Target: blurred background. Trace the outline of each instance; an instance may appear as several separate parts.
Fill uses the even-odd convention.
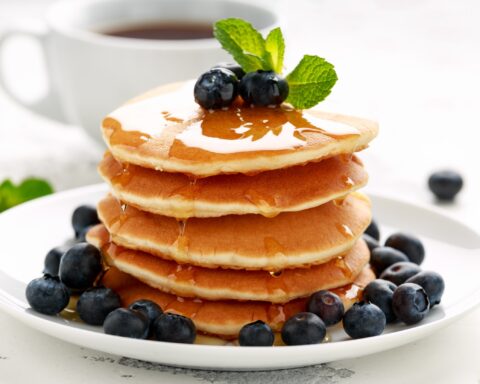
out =
[[[480,202],[480,156],[478,148],[480,139],[479,99],[480,79],[480,3],[473,0],[454,1],[420,0],[285,0],[261,3],[278,9],[286,41],[286,69],[291,70],[304,53],[316,54],[326,58],[336,66],[339,79],[330,97],[320,106],[327,110],[362,116],[379,120],[381,133],[368,150],[361,154],[371,176],[369,191],[428,205],[435,205],[480,230]],[[103,147],[86,135],[80,127],[62,124],[36,115],[19,106],[0,91],[0,182],[7,177],[17,181],[29,175],[48,179],[58,191],[101,181],[94,169],[103,151]],[[47,91],[47,83],[42,53],[36,43],[27,38],[11,38],[0,53],[0,66],[4,69],[6,83],[23,99],[32,102]],[[50,0],[0,0],[0,31],[18,22],[35,24],[41,21]],[[454,204],[437,204],[427,187],[427,179],[432,170],[451,169],[459,171],[464,176],[465,186]],[[152,88],[158,84],[152,77]]]

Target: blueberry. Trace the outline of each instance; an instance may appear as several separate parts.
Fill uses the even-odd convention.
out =
[[[146,339],[149,331],[149,322],[146,316],[139,312],[123,308],[117,308],[108,314],[103,324],[104,331],[106,334],[139,339]]]
[[[369,249],[370,253],[376,248],[380,246],[378,241],[369,235],[365,233],[362,235],[363,239],[366,243]]]
[[[289,87],[287,81],[273,71],[269,71],[257,70],[259,71],[247,73],[240,82],[239,92],[246,104],[261,106],[275,105],[279,105],[287,98],[289,91]]]
[[[421,271],[420,267],[416,264],[409,262],[397,262],[384,270],[380,275],[380,279],[382,279],[390,281],[397,285],[403,284],[408,279]]]
[[[241,328],[239,335],[239,344],[242,346],[272,346],[274,342],[274,334],[270,326],[262,321],[259,320],[254,322],[247,324]]]
[[[363,302],[353,303],[353,306],[348,310],[346,312],[343,319],[343,326],[345,331],[351,338],[355,339],[375,336],[379,335],[384,331],[386,323],[386,318],[384,313],[379,307],[372,303]]]
[[[428,296],[425,291],[420,285],[412,283],[406,283],[399,286],[394,293],[392,303],[393,310],[398,319],[409,325],[417,323],[421,321],[429,311],[429,301]]]
[[[212,69],[221,68],[223,68],[232,71],[236,76],[238,80],[240,80],[245,76],[245,72],[242,68],[241,66],[236,63],[226,62],[221,62],[223,63],[219,63],[212,67]]]
[[[181,315],[170,313],[163,313],[154,321],[153,326],[154,336],[157,340],[162,341],[180,343],[193,343],[196,336],[196,327],[191,319]]]
[[[27,286],[26,291],[26,297],[29,304],[34,311],[47,315],[52,315],[57,314],[63,310],[68,304],[70,297],[68,289],[58,278],[47,275],[43,277],[32,280]]]
[[[440,303],[445,287],[444,281],[441,275],[435,272],[431,271],[422,271],[410,278],[405,282],[410,283],[414,283],[420,285],[425,291],[428,296],[430,304],[430,308]]]
[[[315,314],[321,318],[326,327],[337,323],[341,321],[344,314],[344,306],[342,301],[339,296],[332,292],[325,290],[321,290],[311,295],[307,305],[307,311]]]
[[[68,287],[75,290],[83,290],[92,287],[96,279],[102,270],[101,255],[97,248],[87,243],[79,243],[70,248],[61,258],[59,269],[59,275],[62,282]]]
[[[373,238],[378,241],[380,240],[380,233],[378,225],[374,219],[373,218],[370,224],[365,231],[365,233]]]
[[[386,240],[385,245],[396,249],[404,253],[409,259],[412,262],[419,265],[423,262],[425,255],[425,250],[423,245],[420,240],[416,237],[412,235],[404,233],[394,233]]]
[[[129,307],[129,309],[137,311],[143,314],[148,319],[149,323],[149,328],[153,324],[154,320],[162,314],[163,312],[159,305],[154,302],[150,300],[142,299],[144,300],[138,300],[132,303]]]
[[[59,247],[52,248],[47,254],[44,261],[44,266],[43,273],[52,276],[58,276],[60,260],[63,255],[69,248],[68,246],[57,246]]]
[[[326,333],[326,327],[323,321],[318,316],[313,313],[307,312],[301,312],[289,318],[284,324],[281,331],[281,335],[283,342],[287,345],[300,345],[321,343],[325,337]]]
[[[385,269],[394,264],[398,262],[409,262],[408,258],[405,254],[400,251],[390,247],[378,247],[371,252],[370,264],[376,272],[377,276],[381,274]]]
[[[364,300],[373,304],[379,307],[385,315],[386,321],[388,323],[393,322],[396,318],[396,317],[393,311],[392,304],[393,293],[397,287],[395,284],[389,281],[380,279],[376,279],[368,284],[365,289],[363,295]]]
[[[81,319],[88,324],[95,325],[102,325],[108,314],[121,306],[121,300],[117,293],[108,288],[100,287],[88,290],[82,293],[78,300],[76,310]]]
[[[463,184],[463,180],[461,175],[454,171],[444,170],[446,171],[439,171],[435,172],[429,177],[428,184],[429,188],[438,199],[444,201],[452,201],[458,193],[462,188]]]
[[[100,223],[95,207],[88,205],[83,205],[76,208],[73,213],[72,218],[72,224],[75,234],[77,238],[83,230],[87,227]]]
[[[216,109],[229,106],[238,95],[238,80],[235,74],[230,70],[222,68],[215,68],[206,72],[199,77],[194,87],[194,96],[197,103],[204,108],[209,109]]]

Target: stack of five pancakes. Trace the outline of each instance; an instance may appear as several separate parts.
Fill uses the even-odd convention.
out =
[[[361,163],[353,153],[366,147],[377,134],[377,124],[367,120],[317,111],[298,111],[285,106],[271,108],[247,107],[238,102],[226,110],[206,111],[193,102],[193,81],[161,87],[131,101],[114,111],[103,121],[102,131],[109,150],[99,166],[100,175],[111,185],[111,193],[98,204],[98,212],[102,224],[93,228],[87,235],[88,241],[101,249],[105,262],[110,267],[103,278],[103,284],[119,293],[125,306],[138,299],[152,299],[165,310],[191,317],[199,332],[227,339],[236,339],[242,326],[256,320],[263,320],[278,332],[287,318],[304,310],[308,297],[317,290],[328,289],[338,294],[347,308],[361,297],[362,288],[375,277],[368,265],[369,251],[361,236],[371,220],[369,199],[355,191],[366,184],[368,177]]]

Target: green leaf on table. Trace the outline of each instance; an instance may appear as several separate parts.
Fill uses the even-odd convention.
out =
[[[278,27],[272,30],[271,30],[266,39],[265,44],[266,50],[268,54],[268,60],[270,63],[273,70],[277,73],[281,73],[283,69],[283,64],[285,48],[285,44],[283,36],[281,29]]]
[[[230,18],[217,21],[214,25],[214,35],[220,43],[224,49],[230,53],[238,64],[243,68],[245,72],[252,72],[260,69],[265,70],[272,70],[271,65],[267,59],[269,56],[266,48],[266,44],[262,35],[249,23],[244,20],[235,18]]]
[[[2,212],[9,208],[33,199],[53,193],[53,188],[47,181],[37,178],[27,178],[17,185],[16,185],[9,179],[3,181],[0,185],[0,212]]]
[[[305,55],[298,65],[295,68],[286,78],[289,85],[289,94],[286,101],[293,105],[295,108],[304,109],[311,108],[326,98],[330,93],[338,78],[333,65],[328,62],[324,59],[317,56]]]

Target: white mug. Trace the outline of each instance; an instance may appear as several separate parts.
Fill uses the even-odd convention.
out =
[[[0,68],[0,84],[6,93],[18,102],[35,112],[56,120],[84,127],[90,135],[100,140],[99,126],[102,118],[113,109],[133,96],[165,83],[198,77],[200,73],[221,61],[231,60],[215,39],[177,40],[148,40],[117,37],[100,34],[96,31],[154,22],[168,21],[212,23],[216,20],[228,17],[239,17],[249,21],[264,33],[279,24],[278,14],[272,7],[272,2],[261,5],[246,1],[230,0],[75,0],[55,3],[48,10],[44,28],[22,27],[8,29],[0,38],[0,55],[4,43],[12,36],[26,36],[36,39],[44,51],[50,92],[35,104],[25,104],[6,84],[5,71]]]

